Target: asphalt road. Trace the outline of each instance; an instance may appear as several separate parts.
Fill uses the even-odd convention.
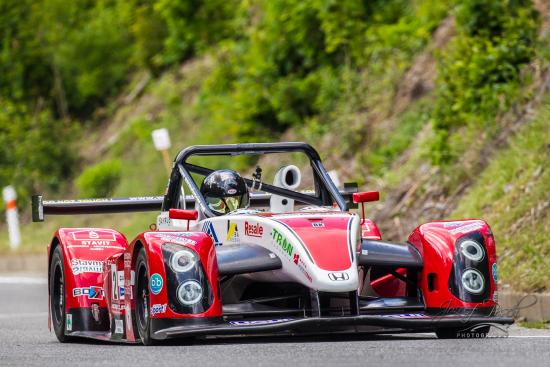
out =
[[[307,365],[316,366],[389,366],[393,365],[422,366],[518,366],[550,366],[550,331],[512,327],[508,337],[495,337],[482,340],[437,340],[433,334],[412,335],[323,337],[297,338],[293,337],[240,339],[223,339],[188,345],[172,344],[152,347],[86,341],[61,345],[47,327],[47,295],[45,279],[21,277],[0,277],[0,366],[101,366],[106,365],[133,366],[179,366],[194,365],[202,367],[211,366],[266,366],[291,367]]]

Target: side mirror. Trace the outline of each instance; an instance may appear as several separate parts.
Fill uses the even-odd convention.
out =
[[[183,220],[187,220],[187,230],[189,230],[189,221],[198,219],[198,211],[194,210],[190,210],[178,209],[171,208],[173,209],[169,209],[169,217],[170,219]]]
[[[378,191],[370,191],[366,192],[357,192],[352,194],[352,198],[353,202],[357,203],[361,203],[374,201],[378,201],[380,197],[380,195]]]
[[[352,194],[352,198],[353,202],[357,203],[361,203],[362,211],[362,218],[361,225],[364,223],[365,219],[365,214],[364,203],[367,202],[378,201],[380,197],[380,193],[377,191],[370,191],[368,192],[357,192]]]

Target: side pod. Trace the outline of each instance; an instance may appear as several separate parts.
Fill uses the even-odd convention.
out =
[[[409,242],[418,249],[424,260],[424,266],[420,274],[419,285],[425,300],[426,307],[439,313],[459,309],[474,309],[478,312],[485,313],[490,313],[497,304],[497,270],[495,244],[492,232],[488,224],[481,220],[460,220],[462,221],[436,222],[424,224],[416,228],[409,237]]]
[[[60,228],[56,232],[48,248],[48,278],[50,283],[52,256],[59,246],[62,256],[64,294],[65,298],[63,306],[65,315],[65,335],[76,335],[80,333],[95,332],[108,332],[110,327],[109,322],[109,314],[106,301],[103,278],[103,267],[107,258],[120,256],[128,246],[126,238],[116,230],[99,228]],[[51,301],[51,288],[49,287],[49,297]],[[52,311],[50,307],[50,323]]]

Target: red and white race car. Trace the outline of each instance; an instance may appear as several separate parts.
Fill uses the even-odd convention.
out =
[[[33,221],[43,221],[45,215],[120,213],[160,210],[156,224],[130,241],[113,228],[59,228],[48,246],[50,323],[61,343],[77,337],[149,344],[170,338],[197,338],[221,335],[421,332],[434,331],[440,337],[484,337],[491,326],[512,324],[513,318],[497,316],[497,264],[494,238],[489,226],[482,220],[438,221],[420,225],[410,235],[405,243],[383,242],[376,223],[350,211],[353,206],[378,199],[378,192],[354,192],[354,185],[344,185],[344,190],[338,189],[323,166],[318,153],[309,144],[289,142],[227,145],[193,146],[182,150],[175,159],[166,194],[162,197],[45,201],[39,196],[33,197]],[[228,160],[245,158],[248,164],[261,158],[278,168],[272,171],[258,167],[251,178],[243,178],[250,201],[233,208],[228,200],[215,203],[232,209],[226,213],[214,210],[212,198],[199,189],[200,176],[210,176]],[[229,196],[237,190],[229,188]]]

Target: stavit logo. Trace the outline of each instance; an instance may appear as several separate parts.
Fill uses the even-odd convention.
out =
[[[257,237],[262,237],[264,229],[263,228],[259,223],[253,224],[249,223],[245,221],[244,228],[245,226],[245,234],[246,236]]]
[[[329,273],[328,276],[331,281],[344,281],[349,279],[349,277],[348,273],[344,272],[337,272],[335,273]]]
[[[156,273],[151,276],[150,285],[151,291],[154,295],[158,295],[161,291],[163,287],[163,280],[160,274]]]
[[[214,243],[215,246],[221,245],[221,242],[219,242],[218,238],[214,229],[212,222],[208,221],[205,221],[202,227],[202,231],[209,235],[212,239]]]
[[[73,288],[73,296],[75,297],[86,296],[90,299],[99,299],[99,300],[104,298],[104,292],[103,288],[95,286],[89,286],[91,287],[83,288]]]

